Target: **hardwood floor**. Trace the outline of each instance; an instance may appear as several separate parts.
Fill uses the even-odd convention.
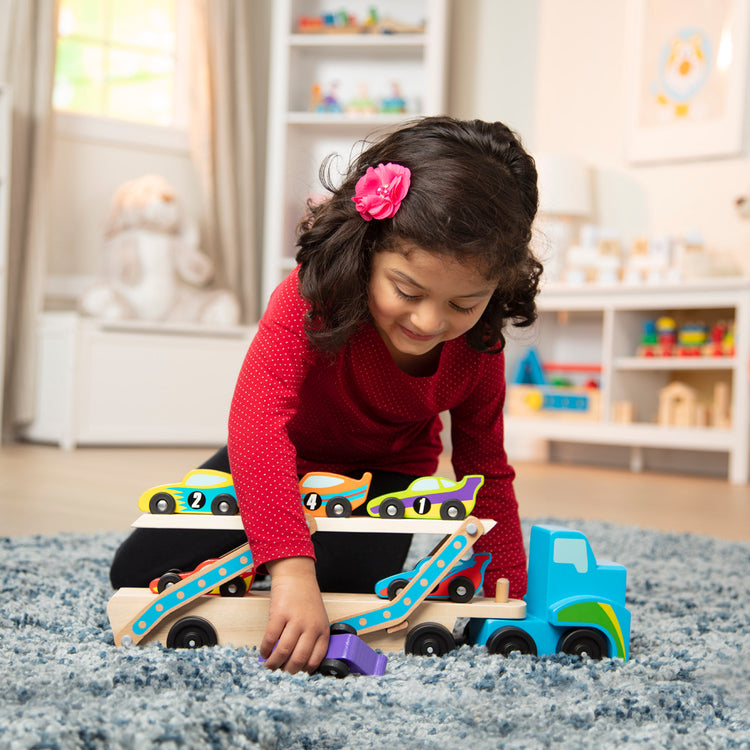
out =
[[[0,447],[0,535],[50,534],[73,531],[126,530],[139,513],[136,501],[145,488],[180,480],[185,473],[210,455],[211,449],[120,448],[88,448],[67,452],[51,446],[16,444]],[[557,464],[516,463],[516,490],[523,518],[532,519],[548,516],[564,519],[596,519],[677,532],[692,532],[728,539],[750,540],[750,486],[733,486],[724,480],[649,473],[636,474],[624,471]],[[452,476],[448,460],[441,461],[440,474]]]

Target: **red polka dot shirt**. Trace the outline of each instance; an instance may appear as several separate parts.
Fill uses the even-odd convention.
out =
[[[368,323],[332,358],[311,350],[304,329],[304,315],[310,306],[298,294],[298,271],[294,271],[274,292],[243,363],[234,394],[229,417],[229,456],[241,515],[256,564],[293,556],[315,557],[298,490],[298,476],[312,470],[355,474],[376,468],[419,476],[434,475],[441,451],[441,412],[450,411],[453,468],[458,479],[468,474],[482,474],[485,478],[473,515],[496,520],[496,526],[476,543],[475,550],[492,552],[492,560],[485,577],[485,595],[493,596],[497,577],[509,577],[512,597],[526,593],[526,561],[516,500],[512,485],[514,475],[503,446],[504,356],[478,353],[470,348],[463,337],[444,343],[437,371],[430,377],[413,377],[398,369],[375,327]]]

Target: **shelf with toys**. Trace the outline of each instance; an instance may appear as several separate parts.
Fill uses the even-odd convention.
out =
[[[268,141],[268,163],[274,165],[267,172],[263,259],[263,300],[267,300],[274,288],[294,266],[296,227],[304,212],[307,200],[322,195],[318,169],[325,158],[336,153],[346,162],[359,142],[374,132],[385,130],[416,116],[440,113],[444,111],[447,8],[447,0],[415,0],[409,3],[387,0],[374,4],[363,0],[343,0],[331,12],[331,6],[317,0],[276,0],[273,4]]]
[[[728,479],[736,484],[750,481],[749,453],[750,449],[750,280],[739,278],[718,278],[677,284],[547,285],[539,298],[540,317],[534,329],[509,347],[507,434],[549,441],[629,447],[631,469],[643,469],[645,449],[684,450],[726,454]],[[545,361],[575,364],[584,363],[599,369],[593,381],[585,371],[570,382],[546,380]],[[535,380],[512,382],[520,363],[527,357],[529,344],[536,348],[541,368]],[[563,409],[565,389],[588,386],[593,409]],[[544,401],[541,386],[563,388]]]

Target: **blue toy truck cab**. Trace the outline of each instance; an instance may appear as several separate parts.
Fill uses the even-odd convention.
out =
[[[537,525],[532,527],[529,552],[529,579],[526,597],[527,615],[523,620],[470,619],[468,635],[471,643],[487,646],[491,653],[509,654],[513,651],[535,654],[563,652],[577,655],[588,654],[591,658],[618,657],[627,660],[629,650],[630,614],[625,607],[626,569],[621,565],[607,561],[597,562],[587,539],[581,532],[558,527]]]

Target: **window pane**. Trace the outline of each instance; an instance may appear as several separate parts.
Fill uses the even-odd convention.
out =
[[[175,47],[175,15],[174,0],[113,0],[113,25],[111,35],[111,42],[123,44],[140,46],[171,53]]]
[[[106,114],[111,117],[163,125],[172,125],[173,101],[173,59],[163,55],[140,54],[113,49],[110,54],[110,71]]]
[[[58,29],[61,36],[75,35],[81,37],[99,39],[103,36],[105,29],[104,22],[107,3],[97,0],[61,0],[60,4]]]
[[[103,98],[103,83],[102,79],[103,61],[103,50],[101,46],[61,38],[58,42],[54,92],[54,104],[56,109],[94,114],[101,114]]]

